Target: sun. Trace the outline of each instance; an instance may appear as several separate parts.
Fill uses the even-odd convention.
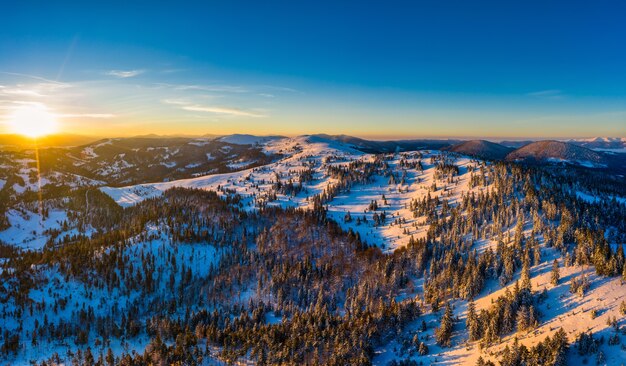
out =
[[[51,134],[57,131],[58,125],[55,115],[49,112],[46,106],[39,104],[26,104],[15,109],[9,121],[9,126],[13,133],[23,135],[28,137],[35,138]]]

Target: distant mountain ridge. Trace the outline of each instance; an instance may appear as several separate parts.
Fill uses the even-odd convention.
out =
[[[467,155],[493,160],[498,160],[503,159],[515,149],[496,143],[484,140],[470,140],[453,145],[446,149],[446,150]]]
[[[0,134],[0,149],[27,149],[35,147],[63,147],[84,145],[98,140],[100,137],[87,136],[71,134],[55,134],[36,138],[38,139],[16,134]]]
[[[267,160],[267,155],[260,153],[267,144],[289,138],[278,135],[259,136],[250,134],[210,135],[191,137],[178,136],[148,135],[97,140],[92,137],[65,134],[43,137],[37,140],[17,135],[0,135],[0,151],[31,149],[36,146],[56,150],[66,150],[46,153],[53,162],[66,164],[60,156],[68,154],[72,156],[72,170],[91,169],[100,173],[92,178],[108,180],[103,174],[110,173],[116,175],[121,171],[132,172],[144,165],[149,166],[151,171],[158,172],[157,177],[173,179],[188,174],[200,174],[217,171],[224,172],[243,164],[260,164]],[[346,135],[313,134],[301,136],[333,142],[366,153],[391,153],[421,150],[444,150],[489,160],[505,160],[532,163],[567,163],[592,168],[608,167],[626,171],[625,154],[626,138],[605,137],[564,141],[549,140],[535,141],[503,141],[440,139],[372,140]],[[120,176],[118,183],[131,183]],[[107,166],[117,167],[110,172]],[[226,150],[235,148],[232,153]],[[223,160],[225,165],[216,162]],[[88,174],[88,170],[79,174]]]
[[[321,134],[312,134],[327,139],[353,144],[362,148],[386,150],[397,148],[404,150],[413,148],[426,148],[433,149],[471,141],[483,141],[498,144],[507,147],[518,148],[528,144],[543,140],[517,140],[475,139],[471,140],[459,139],[438,139],[422,138],[394,140],[372,140],[343,134],[337,135]],[[184,134],[173,134],[165,135],[152,133],[141,135],[122,137],[116,137],[122,139],[145,139],[202,138],[225,141],[223,142],[237,141],[241,144],[248,144],[287,137],[280,135],[257,135],[240,133],[224,135],[206,133],[202,135]],[[103,136],[99,137],[67,133],[59,133],[38,138],[37,143],[41,146],[79,146],[105,138],[115,138],[115,136]],[[557,140],[592,149],[626,149],[626,137],[595,137],[593,138],[582,138],[563,140]],[[27,147],[34,144],[35,139],[17,134],[0,134],[0,145],[4,146]]]
[[[599,153],[586,148],[569,143],[551,140],[539,141],[528,144],[512,152],[506,156],[506,160],[511,161],[538,162],[565,162],[576,163],[580,165],[587,166],[592,165],[597,166],[605,163],[605,157]]]
[[[275,135],[269,136],[259,136],[248,134],[232,134],[215,138],[217,140],[228,143],[242,145],[255,145],[265,143],[274,140],[279,140],[285,138],[284,136]]]
[[[626,149],[626,138],[620,137],[595,137],[597,138],[585,139],[574,139],[567,141],[573,144],[591,149],[598,149],[617,150]]]
[[[115,185],[144,182],[172,180],[200,175],[223,173],[243,168],[267,164],[275,158],[263,152],[262,147],[230,143],[211,138],[155,137],[135,137],[103,139],[80,146],[59,148],[51,148],[40,151],[41,165],[43,170],[59,170],[103,181]]]
[[[375,140],[368,140],[357,137],[345,135],[314,134],[313,136],[336,141],[351,145],[358,150],[368,153],[390,153],[402,151],[424,150],[438,150],[451,145],[461,142],[461,140],[447,139],[418,139],[396,140],[379,141]]]

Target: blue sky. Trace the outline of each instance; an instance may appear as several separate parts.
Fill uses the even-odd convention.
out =
[[[0,130],[9,128],[12,109],[29,103],[43,106],[58,117],[62,131],[87,134],[187,133],[191,134],[244,132],[272,134],[343,133],[368,137],[577,137],[626,136],[626,5],[618,1],[541,1],[507,2],[465,1],[305,2],[179,1],[166,6],[155,2],[105,2],[101,5],[64,2],[23,1],[0,5]]]

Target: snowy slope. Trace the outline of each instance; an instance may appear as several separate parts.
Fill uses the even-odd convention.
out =
[[[243,204],[245,209],[255,209],[262,202],[268,205],[278,205],[284,207],[312,207],[311,198],[323,192],[338,181],[328,174],[327,167],[332,166],[344,166],[352,162],[369,162],[374,160],[375,155],[363,153],[346,144],[316,136],[300,136],[300,137],[271,141],[262,147],[266,153],[285,155],[280,161],[263,166],[231,173],[209,175],[196,178],[121,187],[104,187],[100,189],[123,207],[129,207],[143,200],[160,196],[165,191],[174,187],[193,188],[235,193],[244,197]],[[429,160],[442,154],[436,150],[388,155],[388,170],[398,177],[405,175],[404,181],[390,184],[388,176],[375,175],[372,182],[357,184],[347,192],[343,192],[327,203],[328,215],[344,227],[358,233],[365,242],[390,250],[406,245],[411,237],[420,238],[425,237],[428,227],[424,217],[414,217],[408,206],[412,200],[420,200],[428,195],[444,197],[452,205],[469,191],[469,166],[477,166],[478,162],[470,158],[456,155],[448,157],[459,167],[459,175],[449,183],[444,179],[435,179],[435,165]],[[312,167],[314,179],[304,185],[304,191],[293,196],[279,194],[274,201],[267,199],[278,176],[281,181],[298,180],[298,173],[305,167]],[[409,162],[421,162],[424,171],[402,168],[400,164],[402,160]],[[388,217],[385,225],[373,225],[373,215],[383,213]],[[377,211],[367,210],[372,201],[376,201],[381,205]],[[355,219],[346,223],[344,218],[348,212]],[[485,191],[489,187],[480,187],[472,191]],[[357,218],[365,218],[364,223],[357,222]],[[439,186],[435,191],[432,184]]]
[[[579,332],[592,331],[598,338],[602,336],[606,339],[613,333],[612,327],[608,323],[609,318],[623,318],[619,310],[621,302],[626,300],[626,287],[619,278],[607,278],[596,275],[592,269],[578,266],[565,266],[560,259],[561,282],[555,286],[550,283],[550,262],[559,255],[552,249],[545,248],[546,257],[544,261],[531,269],[531,281],[534,291],[540,292],[546,289],[548,297],[538,308],[542,315],[539,327],[530,331],[513,333],[503,338],[499,343],[487,348],[481,349],[478,342],[468,343],[465,323],[467,312],[467,301],[454,300],[455,314],[460,320],[456,322],[451,348],[443,348],[437,345],[434,339],[434,328],[439,326],[439,315],[429,312],[422,318],[427,324],[427,331],[421,331],[418,324],[422,319],[408,327],[404,334],[378,349],[373,364],[383,366],[400,355],[398,351],[402,346],[398,340],[405,338],[411,339],[417,333],[421,339],[425,339],[430,352],[425,356],[418,356],[413,359],[424,364],[467,365],[475,365],[479,357],[498,363],[498,352],[511,345],[517,340],[528,347],[535,345],[562,328],[566,333],[570,344],[574,343]],[[493,281],[475,300],[477,312],[489,308],[497,298],[504,295],[507,290],[513,291],[514,283],[503,287]],[[599,347],[606,355],[606,365],[621,365],[626,357],[626,348],[618,346],[610,346],[605,343]],[[584,272],[588,276],[591,286],[589,291],[583,298],[569,292],[572,279]],[[567,364],[585,364],[594,359],[596,355],[581,357],[571,345]],[[595,310],[599,315],[593,319],[590,313]]]
[[[100,189],[112,197],[117,203],[124,207],[133,205],[143,200],[161,195],[166,190],[174,187],[197,188],[212,190],[217,190],[218,186],[223,188],[234,189],[237,193],[247,196],[259,193],[270,187],[276,173],[287,176],[291,170],[301,167],[302,161],[311,160],[321,161],[324,157],[338,155],[350,160],[364,154],[336,142],[302,136],[302,137],[270,141],[263,147],[263,151],[268,154],[283,154],[287,156],[275,163],[255,168],[229,173],[211,175],[173,181],[136,185],[124,187],[104,187]],[[255,185],[259,185],[259,190],[252,190]]]

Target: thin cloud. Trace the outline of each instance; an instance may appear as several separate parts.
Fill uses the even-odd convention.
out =
[[[231,93],[235,94],[240,93],[255,93],[260,96],[267,97],[276,97],[276,92],[300,93],[298,90],[286,87],[267,85],[239,85],[217,84],[181,84],[159,83],[155,83],[156,87],[170,88],[177,91],[199,91],[219,93]]]
[[[261,85],[260,88],[265,89],[278,91],[282,92],[299,93],[300,93],[300,91],[292,88],[280,86],[268,85]]]
[[[106,73],[107,75],[114,76],[120,78],[128,78],[135,77],[145,72],[145,70],[111,70]]]
[[[55,84],[58,86],[69,86],[65,83],[54,80],[49,79],[35,75],[26,74],[22,73],[16,73],[12,72],[0,71],[0,74],[15,76],[24,77],[36,80],[42,81],[49,84]]]
[[[267,117],[264,115],[255,113],[234,108],[226,107],[217,107],[194,105],[188,105],[181,108],[188,111],[201,112],[205,112],[219,114],[223,114],[237,116],[241,116],[258,118]]]
[[[174,87],[177,90],[195,90],[211,92],[218,92],[239,93],[248,93],[249,89],[241,86],[223,85],[178,85]]]
[[[35,97],[39,97],[43,96],[42,94],[34,90],[30,89],[20,89],[22,88],[11,89],[3,88],[1,92],[1,93],[15,95],[30,96]]]
[[[71,87],[71,84],[62,83],[58,83],[47,81],[46,82],[32,83],[20,83],[9,86],[0,86],[0,94],[7,95],[13,95],[33,97],[42,97],[50,94],[55,92],[60,89],[65,89]]]
[[[186,100],[178,99],[166,99],[161,101],[163,103],[177,106],[181,109],[186,111],[211,113],[224,115],[241,116],[257,118],[262,118],[267,116],[262,114],[236,108],[220,106],[210,106],[202,105],[190,102]]]
[[[550,90],[545,90],[527,93],[526,95],[532,97],[542,99],[562,99],[565,97],[562,92],[561,90],[555,89],[548,89]]]
[[[165,99],[161,101],[161,102],[165,104],[176,105],[187,105],[192,104],[189,102],[184,100],[176,99]]]
[[[59,117],[66,118],[87,118],[100,119],[104,119],[115,118],[116,116],[115,114],[105,113],[82,113],[78,114],[60,114],[56,115]]]

